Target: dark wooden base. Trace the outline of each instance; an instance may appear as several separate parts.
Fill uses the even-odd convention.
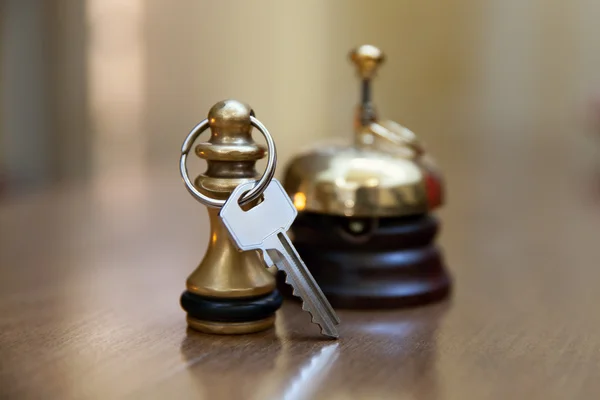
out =
[[[338,217],[309,213],[300,213],[292,228],[295,246],[310,271],[333,306],[339,308],[392,308],[419,305],[442,299],[448,295],[451,285],[451,280],[446,270],[441,252],[434,243],[439,224],[437,219],[430,215],[396,218],[368,219]],[[291,294],[280,275],[277,282],[283,294]]]

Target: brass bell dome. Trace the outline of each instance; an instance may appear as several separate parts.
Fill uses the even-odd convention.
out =
[[[332,145],[319,147],[298,155],[290,162],[285,173],[284,186],[299,211],[350,217],[399,217],[427,213],[443,204],[443,185],[441,175],[433,160],[428,156],[415,134],[408,129],[393,121],[380,121],[371,100],[371,80],[385,57],[379,49],[370,45],[363,45],[351,52],[350,57],[356,66],[361,82],[361,101],[357,109],[354,125],[354,143],[350,145]]]

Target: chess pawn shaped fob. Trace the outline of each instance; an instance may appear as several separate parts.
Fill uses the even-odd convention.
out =
[[[210,226],[209,242],[205,255],[197,268],[188,278],[186,284],[187,289],[181,296],[181,306],[187,313],[187,321],[190,328],[206,333],[225,334],[244,334],[264,330],[273,326],[276,310],[281,306],[282,298],[276,287],[275,276],[266,268],[259,250],[238,251],[218,215],[220,207],[208,207]],[[198,191],[202,195],[223,203],[238,185],[259,179],[255,167],[256,161],[266,156],[266,149],[254,142],[251,136],[253,111],[248,105],[234,100],[226,100],[215,104],[210,110],[207,118],[190,132],[182,148],[181,171],[191,193]],[[185,160],[194,140],[206,127],[210,127],[211,135],[207,142],[200,143],[195,148],[196,155],[207,162],[206,171],[197,177],[192,185],[187,175]]]
[[[291,228],[296,248],[332,305],[339,308],[390,308],[422,304],[441,299],[449,293],[451,281],[445,267],[441,251],[434,242],[440,224],[432,212],[443,203],[443,184],[440,172],[415,135],[408,129],[392,121],[380,121],[371,100],[371,82],[378,67],[385,60],[382,52],[374,46],[364,45],[351,52],[350,57],[357,68],[361,83],[361,100],[357,108],[354,123],[354,142],[349,145],[324,145],[298,155],[289,163],[285,173],[284,185],[300,214]]]

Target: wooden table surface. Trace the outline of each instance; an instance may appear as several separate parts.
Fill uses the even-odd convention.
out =
[[[594,172],[580,164],[578,150],[560,141],[488,140],[451,140],[436,144],[435,153],[446,174],[449,194],[447,206],[440,213],[444,226],[440,241],[457,285],[450,301],[418,309],[372,312],[341,311],[340,341],[324,340],[296,303],[287,303],[277,314],[276,330],[240,337],[217,337],[186,331],[185,315],[178,303],[186,278],[202,256],[209,237],[205,210],[189,197],[178,176],[176,154],[172,168],[159,168],[142,174],[124,173],[118,177],[61,187],[4,201],[0,206],[0,393],[4,398],[75,399],[96,398],[199,399],[600,399],[600,204]]]

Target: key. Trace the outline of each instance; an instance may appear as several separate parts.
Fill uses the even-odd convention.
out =
[[[249,182],[238,186],[221,209],[219,215],[239,250],[244,251],[258,249],[262,250],[265,261],[268,266],[273,265],[286,273],[286,282],[292,286],[293,294],[301,298],[303,310],[308,311],[312,317],[312,322],[320,326],[322,334],[334,338],[338,337],[336,326],[340,321],[330,304],[297,252],[287,235],[287,231],[297,216],[297,211],[281,184],[275,179],[274,178],[264,192],[262,202],[247,211],[242,210],[238,202],[242,195],[253,187],[254,182]]]

